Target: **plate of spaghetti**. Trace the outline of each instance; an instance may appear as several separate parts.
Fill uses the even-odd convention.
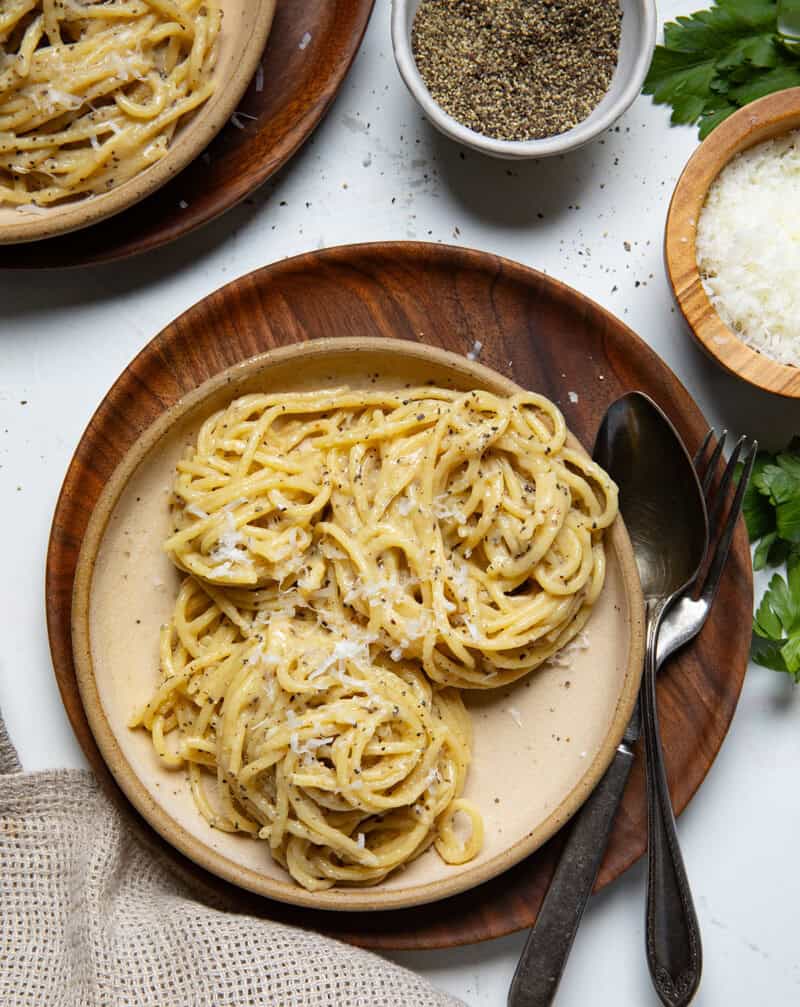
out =
[[[31,241],[82,228],[117,213],[151,194],[201,153],[233,113],[258,64],[272,23],[276,0],[12,0],[0,10],[0,243]]]
[[[556,403],[463,356],[398,339],[318,339],[262,354],[215,375],[161,414],[125,456],[99,498],[83,541],[72,600],[74,657],[83,704],[100,751],[126,795],[163,837],[201,866],[248,889],[288,903],[330,909],[400,908],[441,899],[493,877],[535,850],[573,814],[605,771],[635,702],[642,659],[642,600],[629,541],[617,512],[617,488],[573,437]]]

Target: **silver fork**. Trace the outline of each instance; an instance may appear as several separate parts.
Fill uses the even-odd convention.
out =
[[[710,548],[704,576],[702,570],[695,584],[674,604],[662,623],[658,646],[658,661],[660,665],[678,649],[699,633],[707,618],[718,590],[722,572],[728,557],[737,521],[741,512],[744,494],[758,450],[758,442],[753,440],[748,449],[745,435],[738,439],[716,488],[714,480],[729,432],[724,429],[708,461],[704,461],[707,449],[716,432],[710,428],[693,459],[700,480],[708,512]],[[742,473],[731,505],[726,516],[724,508],[743,451],[744,456]]]
[[[663,757],[648,761],[646,779],[648,791],[648,871],[645,928],[645,946],[648,965],[655,990],[665,1007],[684,1007],[692,1001],[700,982],[702,967],[702,951],[699,927],[680,850]],[[714,433],[710,429],[694,459],[706,503],[709,528],[709,549],[694,584],[676,601],[662,623],[658,641],[657,660],[661,662],[698,633],[708,617],[719,587],[757,451],[757,442],[748,446],[745,436],[738,440],[716,487],[715,480],[727,436],[724,431],[706,464],[705,456]],[[730,491],[740,459],[743,455],[741,478],[729,506]],[[656,736],[656,746],[660,750],[660,739]]]
[[[605,853],[612,826],[634,759],[631,750],[623,744],[609,770],[575,817],[547,893],[524,948],[509,990],[508,1007],[547,1007],[552,1004],[578,928]],[[740,437],[719,479],[715,481],[728,433],[724,430],[707,462],[706,455],[715,432],[710,429],[694,459],[708,510],[710,542],[706,560],[697,579],[666,613],[662,621],[657,650],[657,667],[700,632],[710,613],[729,552],[758,447],[757,442]],[[652,939],[650,921],[684,919],[686,904],[691,910],[690,920],[695,918],[684,874],[684,886],[672,889],[677,905],[650,905],[652,892],[648,890],[647,933],[646,952],[653,981],[662,1002],[672,1007],[683,1007],[690,1002],[699,984],[702,961],[699,939],[682,928],[669,927]],[[743,470],[730,505],[726,508],[739,459]],[[665,779],[666,808],[674,830],[674,820]],[[676,962],[678,967],[667,972],[655,962]]]

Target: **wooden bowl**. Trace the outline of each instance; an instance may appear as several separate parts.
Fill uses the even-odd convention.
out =
[[[721,320],[704,289],[696,261],[696,226],[710,187],[720,172],[735,155],[760,142],[800,127],[800,87],[774,93],[742,108],[720,124],[697,149],[689,160],[676,185],[668,212],[665,235],[665,257],[668,276],[677,302],[693,334],[703,349],[731,373],[764,390],[787,397],[800,398],[800,368],[781,364],[749,347]]]
[[[346,384],[355,387],[402,387],[429,381],[464,390],[482,388],[504,395],[519,390],[512,381],[465,357],[401,340],[359,337],[314,340],[258,355],[214,376],[164,411],[132,446],[107,483],[95,507],[82,544],[74,586],[72,613],[73,653],[83,705],[98,746],[122,790],[148,822],[172,845],[213,874],[262,895],[300,906],[339,910],[389,909],[426,903],[470,889],[518,863],[549,839],[581,805],[609,766],[636,701],[643,657],[643,602],[631,545],[619,518],[607,535],[608,579],[586,628],[589,648],[573,653],[568,669],[553,661],[510,687],[463,695],[472,716],[475,737],[465,796],[478,805],[485,820],[486,836],[483,849],[473,861],[456,867],[444,864],[432,849],[376,886],[309,893],[294,883],[271,857],[265,842],[212,829],[195,807],[182,773],[166,770],[159,762],[146,732],[126,727],[132,711],[146,702],[158,682],[158,627],[170,618],[180,578],[161,548],[170,527],[168,497],[176,463],[206,417],[239,395],[257,391],[301,390]],[[582,450],[571,434],[571,447]]]
[[[115,189],[86,199],[46,208],[35,214],[20,213],[15,207],[0,206],[0,245],[45,239],[87,227],[116,214],[140,201],[164,185],[200,154],[231,117],[256,70],[270,31],[277,0],[221,0],[223,23],[218,42],[217,60],[213,73],[217,88],[209,99],[194,113],[179,124],[168,152],[163,158]]]

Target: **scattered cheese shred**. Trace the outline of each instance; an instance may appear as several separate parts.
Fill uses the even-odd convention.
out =
[[[510,706],[506,708],[506,711],[518,727],[522,728],[523,724],[522,717],[519,710],[516,707]]]
[[[800,218],[797,213],[797,194],[800,183],[800,131],[796,130],[750,148],[731,160],[711,186],[696,229],[697,261],[705,289],[719,316],[746,344],[781,363],[800,365],[800,292],[796,283],[800,267]]]

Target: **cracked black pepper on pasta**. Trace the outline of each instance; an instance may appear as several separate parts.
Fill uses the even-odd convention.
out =
[[[412,47],[417,66],[433,98],[452,117],[477,132],[500,140],[525,140],[543,138],[565,132],[587,118],[607,92],[618,60],[622,14],[617,2],[606,0],[422,0],[417,10],[412,31]]]

